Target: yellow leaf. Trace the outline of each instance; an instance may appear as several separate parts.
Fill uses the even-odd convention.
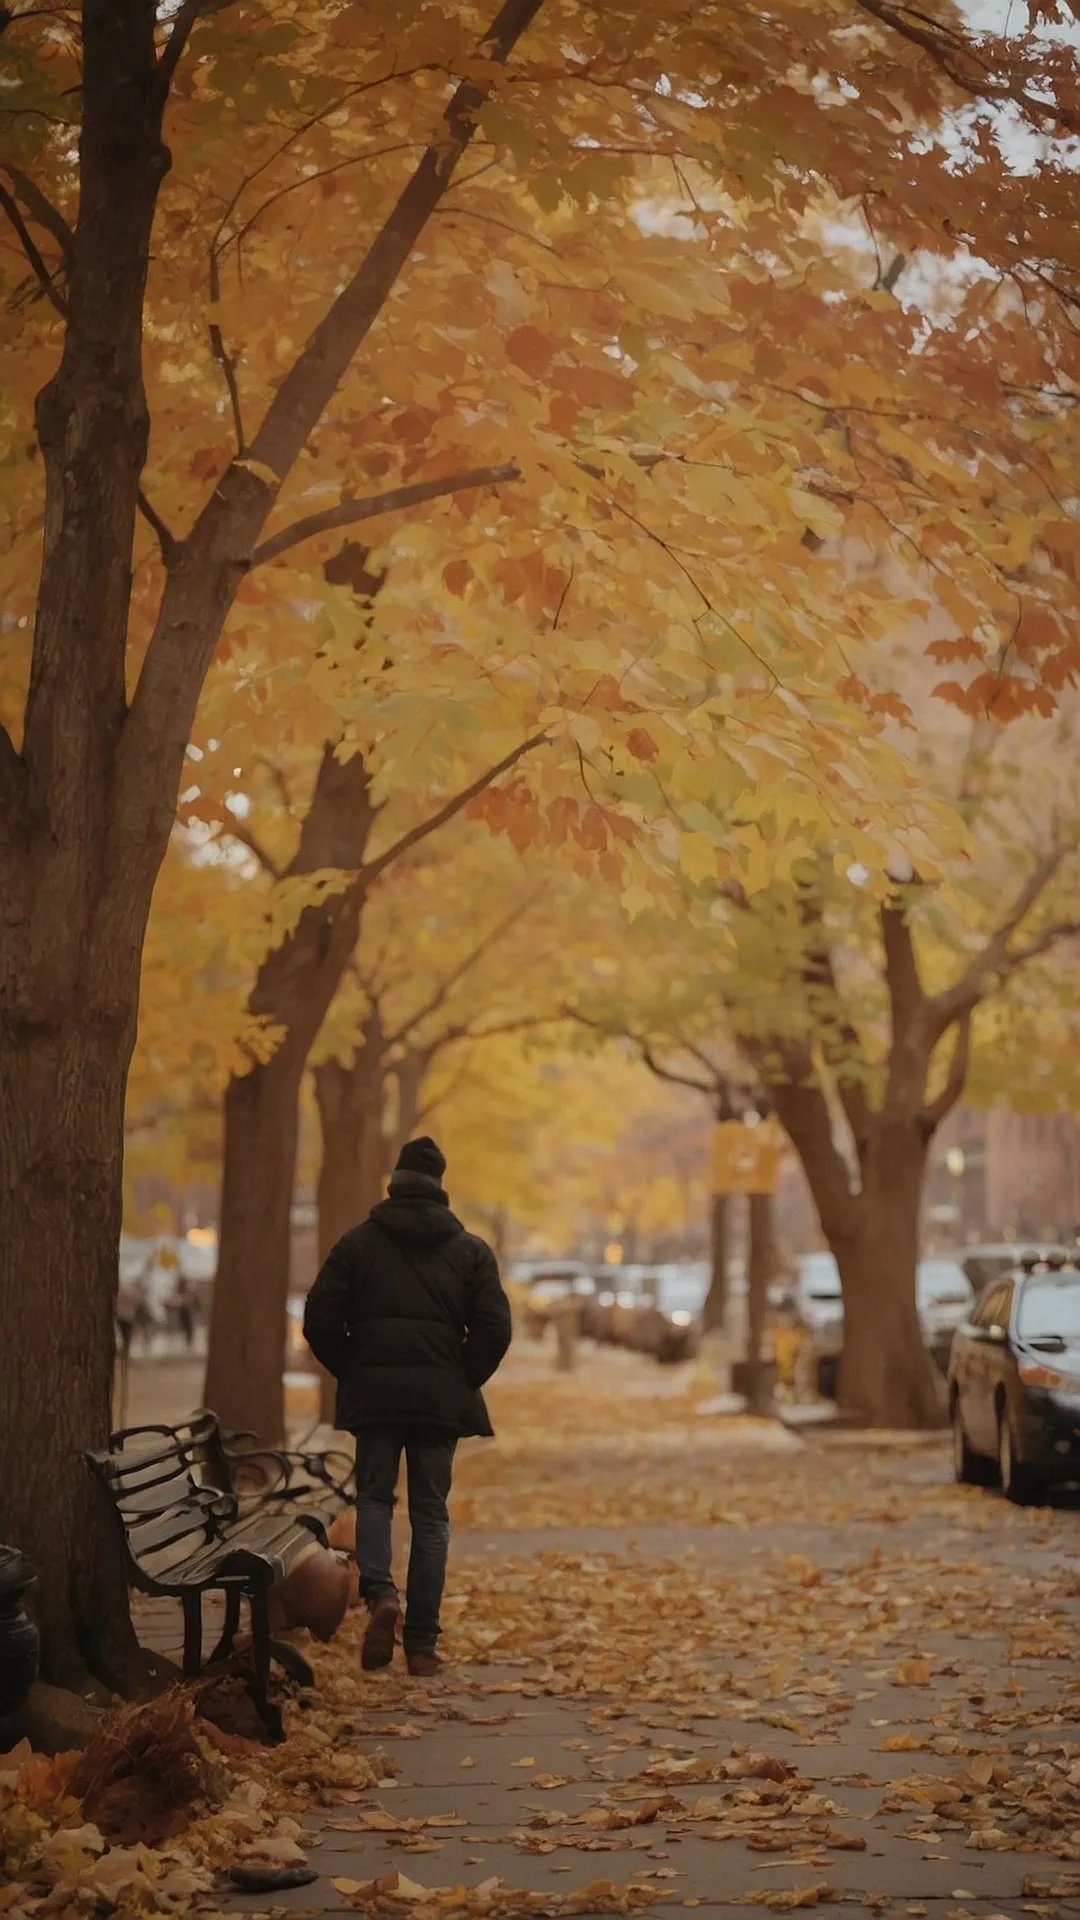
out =
[[[908,1658],[900,1664],[892,1676],[893,1684],[901,1687],[930,1686],[932,1678],[932,1665],[930,1659],[924,1656]]]
[[[696,884],[717,878],[717,849],[713,839],[702,833],[689,833],[682,836],[680,842],[680,864],[689,879]]]

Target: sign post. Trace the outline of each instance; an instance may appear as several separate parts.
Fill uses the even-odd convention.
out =
[[[724,1121],[717,1126],[714,1133],[713,1192],[717,1195],[772,1195],[776,1193],[783,1147],[783,1134],[774,1122],[767,1120],[751,1126],[737,1121]]]

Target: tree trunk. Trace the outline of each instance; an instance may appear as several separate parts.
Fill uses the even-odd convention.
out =
[[[758,1414],[768,1414],[772,1408],[772,1392],[767,1380],[763,1351],[768,1309],[768,1289],[775,1271],[776,1255],[773,1225],[774,1203],[770,1194],[754,1194],[749,1197],[748,1309],[746,1352],[749,1411]]]
[[[204,1401],[230,1429],[255,1432],[266,1444],[277,1444],[285,1438],[283,1382],[289,1278],[290,1221],[298,1132],[298,1102],[307,1049],[291,1035],[269,1062],[229,1081],[224,1100],[224,1151],[218,1267],[211,1308]]]
[[[46,476],[41,576],[20,750],[0,725],[0,1351],[0,1536],[21,1548],[40,1570],[34,1603],[43,1628],[43,1672],[60,1683],[82,1689],[91,1673],[130,1691],[141,1677],[117,1535],[81,1456],[105,1445],[109,1431],[120,1228],[124,1092],[135,1028],[140,954],[153,880],[166,845],[175,787],[158,813],[144,803],[136,834],[117,834],[118,772],[127,718],[125,667],[135,514],[149,427],[142,371],[142,309],[156,199],[170,160],[160,133],[164,94],[155,84],[154,9],[143,0],[83,0],[79,211],[67,262],[65,339],[59,367],[37,398],[36,423]]]
[[[126,1582],[112,1507],[82,1458],[85,1451],[103,1448],[110,1431],[123,1141],[123,1100],[131,1038],[98,1021],[83,1001],[64,1025],[43,1030],[6,1028],[0,1042],[0,1332],[4,1385],[0,1401],[0,1539],[18,1547],[39,1571],[32,1602],[43,1634],[43,1679],[83,1692],[93,1676],[124,1692],[137,1691],[167,1664],[139,1654],[128,1611]]]
[[[290,1249],[289,1223],[296,1164],[299,1097],[306,1061],[357,940],[364,893],[355,882],[340,893],[327,895],[304,910],[294,930],[265,959],[249,1002],[250,1011],[282,1028],[284,1036],[271,1060],[231,1080],[225,1096],[223,1166],[218,1265],[210,1323],[205,1401],[229,1428],[254,1430],[267,1445],[281,1441],[285,1434],[283,1384]],[[290,875],[361,867],[374,816],[362,755],[341,763],[328,742]]]
[[[798,1153],[825,1233],[839,1269],[844,1299],[844,1342],[839,1371],[840,1402],[876,1427],[917,1428],[939,1425],[943,1417],[937,1371],[924,1345],[916,1308],[915,1287],[922,1183],[929,1139],[917,1116],[867,1112],[861,1158],[861,1191],[852,1191],[848,1170],[833,1140],[831,1116],[821,1090],[805,1081],[778,1084],[772,1089],[776,1111]]]
[[[420,1123],[424,1085],[436,1047],[405,1046],[395,1064],[394,1075],[397,1091],[397,1112],[389,1148],[394,1160],[408,1140],[414,1136]]]
[[[893,1127],[876,1115],[865,1158],[856,1233],[835,1248],[844,1294],[844,1341],[839,1370],[840,1405],[865,1415],[874,1427],[919,1430],[943,1424],[945,1409],[939,1372],[925,1346],[916,1304],[919,1219],[927,1146],[916,1122]]]
[[[713,1194],[711,1206],[711,1270],[710,1285],[702,1311],[702,1326],[705,1333],[724,1329],[726,1319],[728,1292],[727,1271],[730,1225],[730,1211],[729,1196],[721,1194]]]
[[[385,1167],[385,1140],[382,1128],[385,1080],[381,1048],[370,1018],[365,1027],[365,1044],[359,1047],[350,1066],[328,1059],[313,1070],[322,1141],[322,1155],[317,1193],[319,1261],[321,1266],[337,1239],[365,1218],[382,1193]],[[320,1367],[320,1410],[323,1421],[332,1425],[335,1417],[336,1382]]]

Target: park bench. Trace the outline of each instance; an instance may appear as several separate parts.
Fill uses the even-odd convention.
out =
[[[316,1510],[333,1513],[355,1502],[355,1463],[352,1455],[339,1449],[290,1449],[262,1446],[252,1432],[234,1432],[221,1429],[215,1415],[202,1408],[185,1423],[195,1433],[199,1459],[206,1476],[236,1494],[243,1507],[249,1503],[286,1505],[301,1503]]]
[[[144,1426],[113,1433],[106,1449],[86,1457],[106,1487],[121,1527],[129,1580],[143,1593],[180,1599],[184,1623],[183,1671],[190,1678],[202,1670],[202,1602],[205,1592],[222,1591],[225,1603],[224,1627],[209,1663],[226,1658],[232,1650],[244,1597],[249,1603],[252,1646],[252,1699],[271,1739],[282,1738],[281,1714],[269,1698],[270,1662],[275,1654],[293,1674],[311,1684],[312,1672],[292,1649],[278,1649],[269,1632],[268,1597],[271,1586],[285,1577],[312,1543],[326,1545],[326,1527],[319,1514],[300,1511],[290,1494],[291,1464],[274,1496],[256,1493],[246,1499],[231,1487],[232,1457],[215,1416],[204,1412],[177,1426]]]

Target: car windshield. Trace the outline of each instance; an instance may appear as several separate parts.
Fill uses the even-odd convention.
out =
[[[1021,1289],[1017,1327],[1019,1337],[1029,1341],[1056,1335],[1072,1343],[1080,1343],[1080,1273],[1036,1275],[1024,1283]]]
[[[919,1307],[957,1305],[967,1304],[971,1297],[971,1287],[959,1264],[950,1260],[929,1259],[920,1262],[917,1271],[917,1299]]]

